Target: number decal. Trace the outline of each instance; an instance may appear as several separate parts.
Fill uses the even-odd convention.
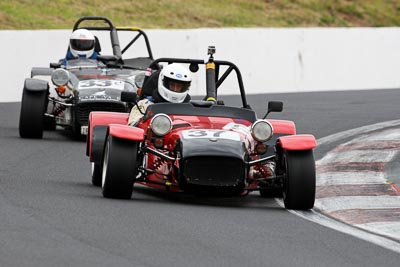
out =
[[[222,136],[220,135],[226,132],[224,131],[215,131],[213,135],[213,137],[218,138],[220,138]]]
[[[197,130],[186,130],[182,132],[183,138],[188,139],[193,139],[197,138],[197,139],[201,138],[216,139],[224,139],[229,140],[240,141],[240,136],[238,133],[230,131],[218,130],[217,130],[195,129]]]
[[[188,132],[188,136],[191,137],[195,138],[196,137],[203,137],[207,136],[207,131],[203,130],[188,130],[190,131],[186,131]]]
[[[84,89],[101,88],[105,89],[106,88],[110,88],[122,90],[124,89],[124,83],[123,81],[109,80],[83,80],[85,81],[80,81],[79,84],[78,88],[82,90]]]
[[[108,87],[112,85],[111,81],[107,80],[90,80],[86,81],[82,81],[80,82],[80,86],[81,88],[88,87]]]

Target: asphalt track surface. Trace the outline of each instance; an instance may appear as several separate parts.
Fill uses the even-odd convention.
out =
[[[20,139],[18,135],[19,103],[0,103],[0,115],[0,266],[336,266],[397,266],[400,261],[400,254],[368,242],[303,219],[285,210],[273,199],[262,199],[255,193],[243,198],[199,198],[181,195],[169,195],[145,188],[136,188],[130,201],[103,199],[99,188],[91,186],[90,165],[86,156],[84,142],[73,139],[63,131],[45,132],[43,140]],[[248,97],[248,103],[263,117],[268,100],[280,100],[284,102],[284,112],[272,114],[269,118],[294,120],[296,124],[298,133],[312,133],[317,139],[339,132],[371,124],[399,119],[400,90],[368,90],[360,91],[253,95]],[[316,160],[345,140],[315,150]],[[229,96],[220,96],[227,104],[238,102]]]

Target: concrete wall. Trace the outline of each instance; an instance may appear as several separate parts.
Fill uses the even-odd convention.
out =
[[[375,89],[400,88],[400,26],[391,28],[299,28],[291,29],[261,28],[243,29],[239,28],[172,30],[145,30],[149,38],[155,58],[164,57],[173,57],[207,59],[207,45],[215,45],[217,50],[215,58],[221,60],[227,60],[236,64],[241,70],[246,90],[248,94],[263,93],[319,91],[332,90]],[[67,48],[70,30],[36,30],[34,31],[0,31],[0,46],[3,60],[0,69],[2,84],[0,102],[20,101],[24,78],[29,77],[31,67],[45,67],[63,57]],[[197,94],[204,95],[203,73],[199,72],[195,77],[191,91],[193,95]],[[234,86],[236,77],[227,80],[227,86],[219,90],[220,94],[234,94],[239,92]],[[102,42],[103,54],[110,53],[111,49]],[[119,36],[122,44],[127,42],[127,36]]]

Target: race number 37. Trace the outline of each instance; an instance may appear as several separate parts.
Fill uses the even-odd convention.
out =
[[[182,132],[183,136],[183,138],[188,139],[203,138],[212,139],[225,139],[229,140],[240,141],[240,137],[238,133],[230,131],[218,130],[197,129],[193,130],[186,130]]]

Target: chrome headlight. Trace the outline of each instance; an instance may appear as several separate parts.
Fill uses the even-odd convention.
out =
[[[255,139],[260,142],[264,142],[268,140],[272,137],[273,133],[273,128],[271,124],[268,121],[264,120],[258,120],[252,124],[251,129],[251,133],[254,139]]]
[[[53,71],[51,78],[52,82],[57,86],[65,86],[69,81],[69,72],[64,69],[55,69],[57,70]]]
[[[159,136],[163,136],[169,133],[172,129],[172,121],[170,117],[168,115],[160,113],[160,114],[155,115],[152,119],[150,123],[150,126],[154,134],[158,135]]]

